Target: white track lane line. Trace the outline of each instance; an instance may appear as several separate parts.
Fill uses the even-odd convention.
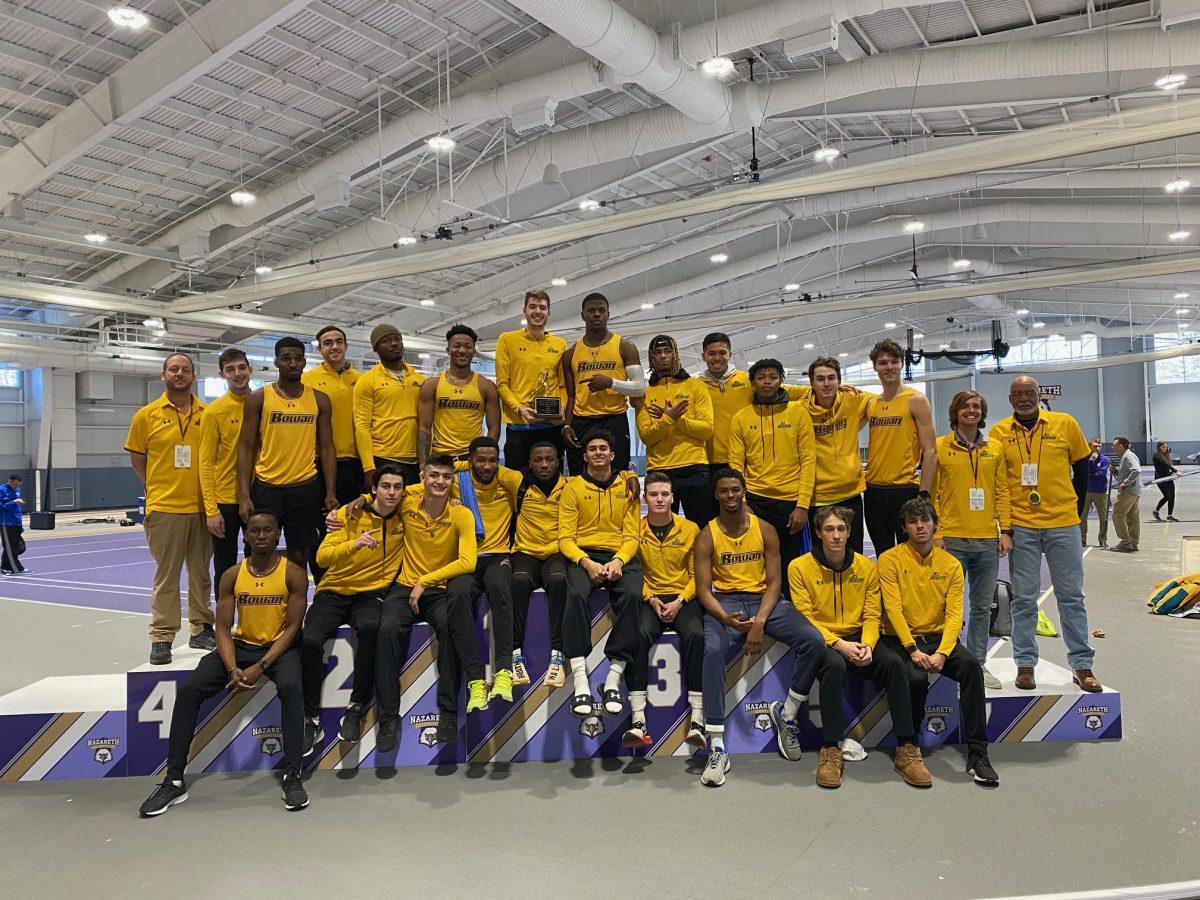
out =
[[[133,611],[86,605],[12,597],[6,596],[0,596],[0,600],[6,600],[15,602],[26,603],[56,607],[80,609],[95,612],[109,612],[129,616],[133,615],[150,617],[150,612],[142,613]]]

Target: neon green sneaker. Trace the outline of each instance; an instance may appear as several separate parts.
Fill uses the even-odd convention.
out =
[[[467,714],[474,711],[485,711],[488,707],[488,701],[487,686],[485,681],[481,679],[477,679],[468,683],[469,696],[466,707]]]
[[[514,684],[514,677],[512,672],[507,669],[501,669],[495,675],[494,682],[488,698],[490,700],[495,700],[499,699],[511,703],[513,699],[512,695],[512,691]]]

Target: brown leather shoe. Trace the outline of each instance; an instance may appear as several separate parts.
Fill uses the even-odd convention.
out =
[[[1075,669],[1073,675],[1073,680],[1083,691],[1093,693],[1102,692],[1102,685],[1094,676],[1091,669]]]
[[[1017,670],[1017,675],[1015,681],[1015,687],[1024,690],[1032,690],[1036,688],[1036,684],[1034,676],[1034,668],[1027,666],[1019,666]]]
[[[897,747],[895,752],[894,763],[895,770],[909,785],[920,788],[928,788],[932,786],[932,777],[924,763],[920,749],[914,744],[905,744]]]
[[[840,787],[843,767],[843,759],[839,747],[822,747],[819,754],[816,776],[816,782],[821,788],[835,789]]]

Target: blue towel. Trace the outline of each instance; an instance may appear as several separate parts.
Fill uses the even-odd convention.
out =
[[[484,527],[477,497],[474,487],[470,471],[457,472],[460,500],[462,505],[472,512],[475,520],[475,528],[477,540],[482,540],[484,536]]]

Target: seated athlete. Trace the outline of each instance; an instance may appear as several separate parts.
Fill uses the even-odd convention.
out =
[[[566,593],[568,562],[558,550],[558,523],[560,498],[567,482],[560,472],[558,450],[552,442],[542,441],[531,445],[529,467],[519,488],[512,564],[513,642],[512,671],[515,685],[530,684],[523,650],[531,593],[538,588],[544,589],[549,615],[550,657],[543,684],[559,688],[566,685],[562,633]]]
[[[374,486],[369,504],[352,503],[330,514],[338,520],[338,528],[329,530],[317,551],[316,562],[326,571],[304,620],[301,649],[303,663],[305,719],[303,753],[307,757],[324,735],[320,720],[321,689],[325,678],[325,644],[340,626],[351,623],[356,637],[353,686],[350,702],[339,728],[339,739],[353,743],[360,740],[362,717],[374,694],[376,649],[380,622],[380,600],[399,570],[403,545],[403,533],[399,508],[404,492],[404,480],[395,464],[383,463],[373,471]]]
[[[281,529],[278,514],[261,508],[248,515],[245,532],[251,555],[222,574],[216,616],[216,649],[202,657],[196,668],[178,688],[172,714],[165,778],[138,810],[142,817],[156,816],[189,799],[184,774],[201,704],[222,690],[250,691],[265,675],[275,683],[279,699],[283,752],[282,794],[286,810],[301,810],[310,803],[300,778],[303,729],[303,701],[300,654],[295,641],[300,632],[307,596],[308,577],[303,568],[285,559],[277,550]]]
[[[641,603],[643,579],[638,557],[638,507],[624,473],[612,470],[615,442],[612,433],[599,428],[588,435],[584,449],[586,473],[570,478],[559,502],[559,550],[571,563],[567,571],[567,595],[563,626],[564,650],[570,666],[575,691],[571,707],[572,714],[583,719],[594,715],[595,705],[588,682],[586,659],[591,650],[591,618],[587,604],[593,589],[606,588],[613,615],[613,622],[604,650],[610,666],[600,695],[604,713],[618,716],[623,708],[619,687],[620,679],[637,649],[637,606]]]
[[[469,598],[462,581],[448,588],[458,576],[474,572],[478,560],[474,516],[463,506],[450,504],[451,485],[454,479],[454,460],[438,453],[427,459],[422,474],[423,491],[406,491],[402,505],[404,540],[400,572],[383,599],[376,670],[376,687],[378,710],[377,751],[384,754],[396,750],[401,696],[400,679],[404,655],[412,625],[420,618],[434,627],[438,644],[439,714],[436,742],[453,742],[458,735],[457,697],[441,689],[446,679],[454,680],[461,663],[468,680],[467,712],[487,709],[488,702],[483,663],[478,650]]]
[[[880,643],[902,658],[909,683],[914,732],[918,732],[924,719],[930,672],[959,682],[961,728],[967,744],[967,773],[980,785],[997,786],[1000,781],[988,758],[983,674],[981,663],[958,643],[963,607],[963,569],[953,555],[935,546],[933,537],[939,517],[931,502],[917,497],[902,504],[899,520],[908,539],[880,555],[877,566],[886,617],[885,634]]]
[[[645,492],[648,513],[640,522],[638,557],[644,573],[643,602],[638,608],[639,648],[626,676],[632,713],[631,725],[622,738],[622,745],[628,748],[652,745],[653,741],[647,731],[645,714],[647,695],[649,655],[655,643],[666,630],[673,628],[680,637],[683,648],[685,680],[691,715],[686,742],[698,748],[706,746],[703,712],[702,676],[704,649],[704,608],[696,601],[693,549],[699,528],[696,524],[672,512],[674,501],[671,478],[666,472],[652,471],[646,475]]]
[[[793,669],[786,701],[774,701],[769,708],[781,754],[792,761],[801,759],[797,715],[805,701],[824,647],[820,633],[789,603],[779,603],[782,582],[779,543],[775,529],[750,512],[745,501],[745,480],[737,470],[725,469],[716,474],[713,485],[719,513],[698,535],[694,551],[697,595],[706,612],[703,675],[704,714],[709,740],[709,759],[700,781],[713,787],[723,785],[731,764],[724,746],[724,732],[727,660],[730,647],[744,641],[745,654],[755,655],[762,651],[764,633],[792,648],[794,655]]]
[[[885,647],[877,646],[881,626],[882,602],[875,562],[848,547],[853,535],[854,510],[836,505],[817,508],[811,522],[817,541],[812,552],[793,561],[789,567],[790,595],[793,604],[821,633],[826,646],[815,676],[820,683],[820,701],[823,741],[815,777],[819,787],[840,788],[843,764],[840,744],[845,737],[843,694],[847,671],[885,686],[897,739],[894,768],[909,785],[929,788],[933,782],[917,745],[903,660]]]

